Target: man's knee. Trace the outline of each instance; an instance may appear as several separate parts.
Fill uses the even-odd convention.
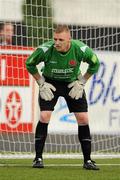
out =
[[[43,123],[49,123],[51,117],[51,113],[53,112],[50,111],[41,111],[40,114],[40,121]]]
[[[77,120],[77,123],[80,124],[88,124],[88,113],[86,112],[83,112],[79,113],[74,113]]]

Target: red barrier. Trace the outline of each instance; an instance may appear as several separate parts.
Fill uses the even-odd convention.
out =
[[[33,113],[32,111],[33,107],[33,103],[32,101],[33,97],[33,93],[32,84],[30,79],[30,75],[28,73],[25,66],[25,62],[28,56],[32,53],[33,49],[34,48],[28,47],[22,47],[4,46],[0,46],[0,131],[3,132],[32,132],[33,122]]]

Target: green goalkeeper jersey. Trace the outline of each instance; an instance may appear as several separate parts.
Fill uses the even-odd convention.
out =
[[[26,66],[28,71],[32,74],[34,74],[38,72],[38,68],[36,67],[39,63],[44,62],[44,66],[42,72],[43,76],[48,77],[48,78],[53,80],[69,82],[73,81],[77,79],[79,73],[81,72],[80,67],[82,61],[88,63],[88,67],[87,71],[89,74],[93,74],[97,72],[99,67],[99,61],[96,55],[92,50],[91,48],[90,48],[82,42],[77,40],[71,40],[71,46],[69,50],[65,53],[58,52],[54,46],[54,42],[52,41],[47,42],[40,46],[35,50],[31,56],[29,56],[26,62]]]

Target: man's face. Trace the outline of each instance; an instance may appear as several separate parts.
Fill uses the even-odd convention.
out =
[[[3,37],[4,35],[4,40],[9,44],[13,43],[12,42],[12,37],[14,33],[14,27],[10,24],[6,24],[4,27],[3,31],[2,32]]]
[[[69,32],[62,32],[60,33],[54,33],[54,47],[55,47],[57,51],[62,52],[67,52],[69,50],[70,46],[70,37],[71,39],[70,34]]]

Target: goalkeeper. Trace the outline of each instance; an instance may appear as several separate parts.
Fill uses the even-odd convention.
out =
[[[32,55],[27,58],[26,65],[28,71],[35,79],[39,87],[39,104],[41,113],[40,114],[40,118],[37,125],[35,135],[35,148],[36,154],[35,158],[33,162],[33,168],[42,168],[44,167],[42,155],[48,130],[48,126],[51,116],[52,112],[57,101],[59,96],[63,96],[67,103],[70,112],[73,112],[76,118],[78,125],[78,136],[81,146],[84,158],[83,168],[90,170],[99,170],[94,161],[91,160],[91,138],[88,119],[88,106],[84,89],[86,83],[89,78],[98,71],[99,67],[99,61],[95,53],[86,45],[80,41],[71,39],[70,30],[66,25],[58,25],[54,32],[54,36],[53,41],[49,41],[38,47]],[[86,73],[82,76],[80,69],[80,65],[82,61],[88,63],[88,67]],[[36,66],[43,61],[44,63],[44,67],[42,71],[42,75],[41,77]]]

